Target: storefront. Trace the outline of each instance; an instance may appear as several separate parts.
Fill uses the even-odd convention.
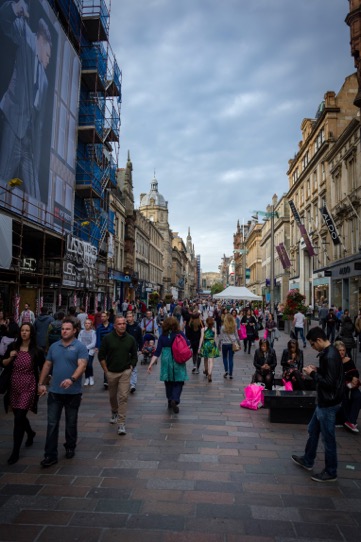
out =
[[[325,303],[329,304],[330,296],[330,285],[331,279],[324,276],[324,272],[314,273],[312,280],[313,288],[313,300],[314,314],[317,315],[319,308]]]
[[[328,267],[331,272],[331,299],[329,299],[329,303],[344,309],[349,309],[351,316],[352,317],[356,316],[361,305],[361,254],[345,259],[337,265]]]

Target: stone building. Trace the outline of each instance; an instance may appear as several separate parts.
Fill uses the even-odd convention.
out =
[[[161,290],[163,281],[163,238],[160,232],[154,223],[149,220],[137,209],[135,212],[135,273],[137,277],[137,281],[136,296],[147,303],[148,293]]]
[[[168,203],[158,191],[158,180],[154,177],[152,181],[150,190],[147,194],[143,193],[140,196],[140,205],[139,210],[143,215],[156,225],[163,238],[163,282],[162,289],[160,293],[162,298],[166,293],[170,294],[171,292],[172,255],[172,233],[169,226]]]
[[[299,288],[306,297],[306,302],[318,305],[324,301],[354,309],[359,304],[358,279],[359,271],[353,266],[358,265],[359,255],[360,221],[357,211],[359,205],[360,187],[359,112],[354,102],[358,89],[356,73],[347,77],[339,93],[327,91],[314,119],[304,119],[301,125],[302,137],[298,151],[293,159],[289,161],[289,190],[286,198],[291,202],[290,231],[290,252],[292,264],[290,280],[290,288]],[[337,239],[333,237],[332,229],[337,229]]]

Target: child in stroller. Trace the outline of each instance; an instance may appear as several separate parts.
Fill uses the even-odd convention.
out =
[[[143,359],[141,362],[142,366],[144,364],[149,364],[150,360],[156,349],[155,346],[155,340],[154,336],[150,334],[147,334],[144,336],[144,340],[142,349]]]

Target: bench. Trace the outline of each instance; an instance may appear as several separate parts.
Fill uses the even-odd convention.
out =
[[[269,421],[272,423],[308,424],[313,414],[316,404],[316,399],[317,395],[316,391],[304,390],[297,391],[271,390],[273,391],[264,390],[265,408],[269,408]]]

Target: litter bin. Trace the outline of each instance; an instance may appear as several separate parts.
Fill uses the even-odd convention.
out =
[[[277,317],[277,326],[280,331],[284,331],[285,329],[285,321],[283,319],[283,314],[278,314]]]

